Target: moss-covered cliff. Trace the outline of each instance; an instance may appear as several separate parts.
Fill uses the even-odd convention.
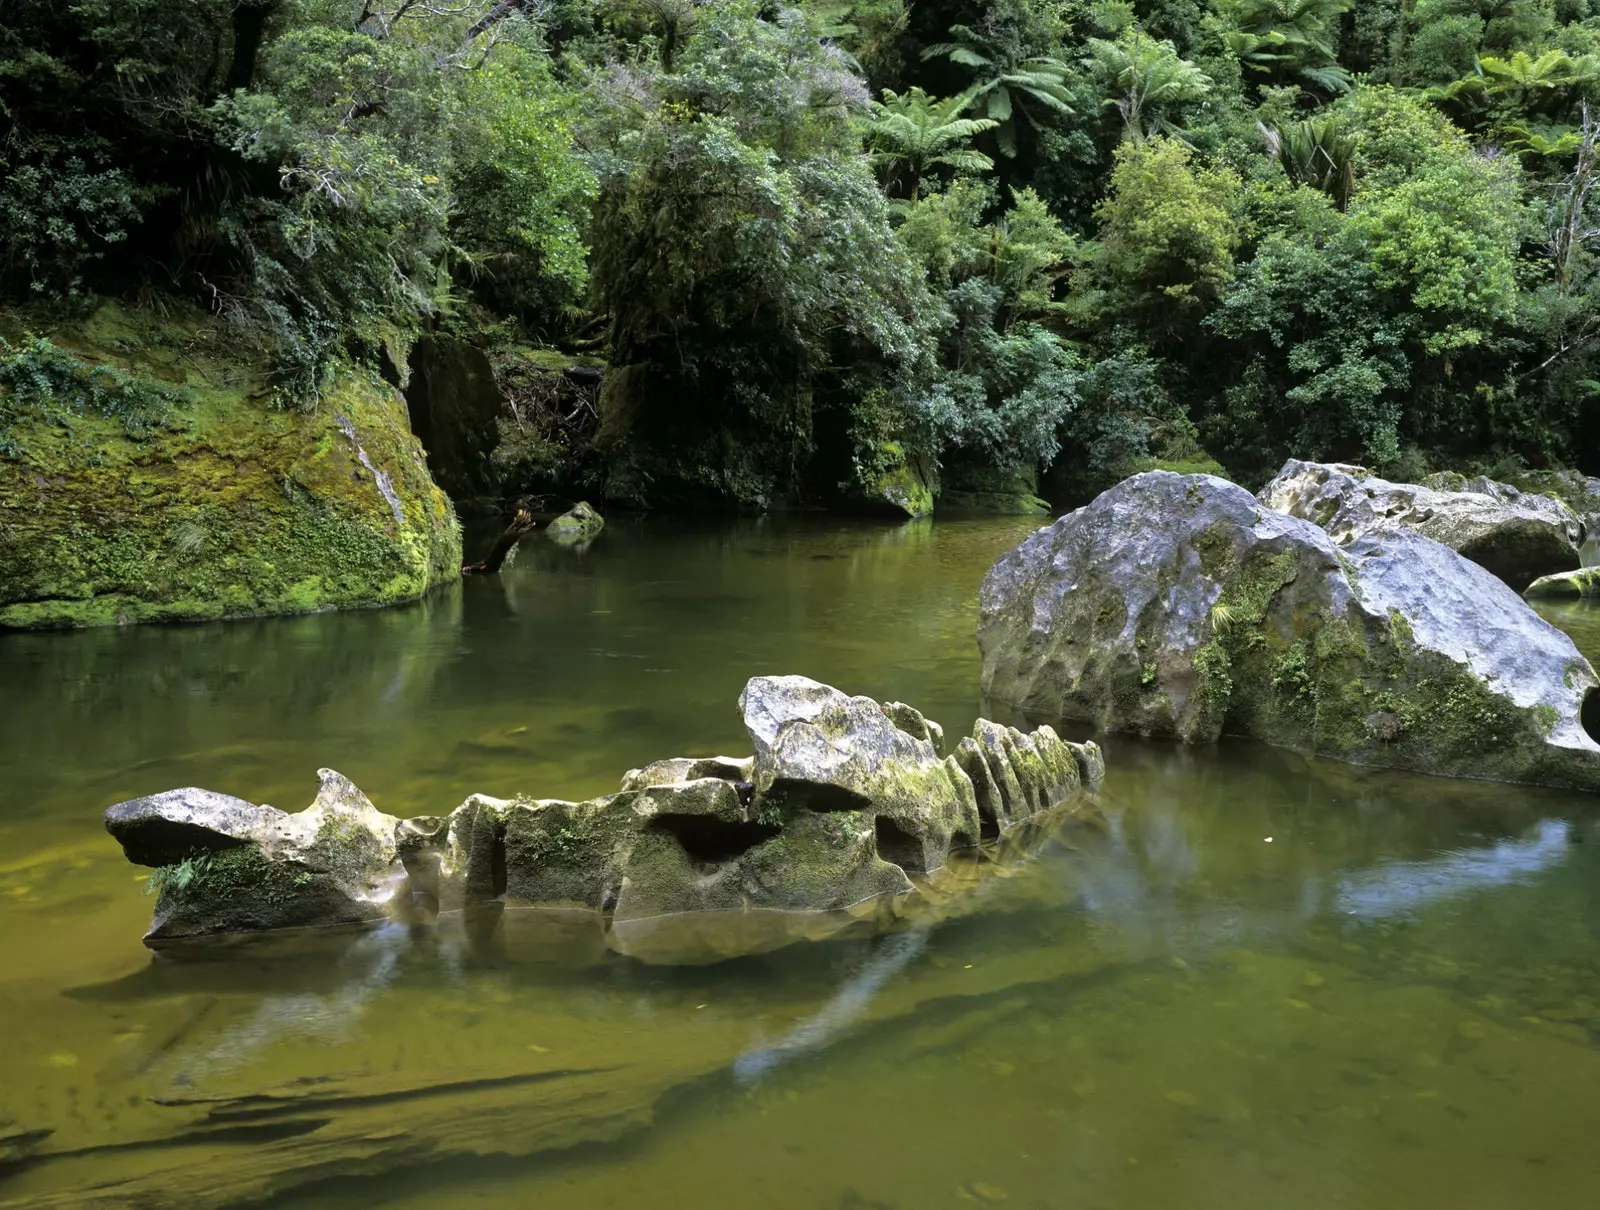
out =
[[[202,317],[154,318],[107,304],[83,322],[52,327],[46,341],[28,337],[24,317],[0,314],[4,384],[0,386],[0,627],[36,628],[205,619],[383,605],[410,600],[459,574],[461,537],[452,506],[431,479],[401,398],[375,375],[353,367],[339,372],[311,411],[279,405],[258,360],[230,343],[225,330]]]

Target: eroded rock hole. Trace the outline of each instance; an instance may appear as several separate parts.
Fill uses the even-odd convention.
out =
[[[1591,688],[1586,693],[1581,706],[1579,719],[1581,727],[1590,738],[1600,744],[1600,689]]]
[[[888,817],[880,815],[875,819],[875,833],[877,854],[883,860],[899,866],[908,873],[926,873],[926,864],[921,841]]]
[[[507,865],[506,848],[507,824],[502,821],[494,829],[491,851],[491,897],[498,898],[504,895],[507,889]]]
[[[693,861],[711,864],[721,864],[738,857],[781,832],[779,827],[755,822],[731,822],[709,816],[698,815],[662,814],[652,821],[651,828],[672,835]]]
[[[868,797],[841,786],[778,778],[764,797],[768,803],[781,803],[788,808],[802,808],[818,813],[857,811],[871,808],[872,802]]]

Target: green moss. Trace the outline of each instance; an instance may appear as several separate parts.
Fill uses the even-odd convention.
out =
[[[277,905],[288,902],[296,892],[312,881],[313,873],[272,863],[253,842],[213,853],[192,855],[181,862],[159,868],[147,880],[146,893],[159,892],[162,898],[157,911],[227,903],[236,897]]]
[[[246,354],[221,349],[216,328],[191,316],[186,347],[175,349],[171,325],[143,328],[119,308],[105,307],[83,328],[52,333],[55,342],[93,365],[118,361],[130,375],[165,383],[174,394],[161,428],[134,436],[120,418],[36,401],[13,412],[16,453],[0,457],[0,626],[32,628],[191,620],[389,604],[414,598],[459,574],[459,534],[452,508],[431,480],[400,400],[389,387],[353,366],[342,371],[315,412],[284,412],[271,406],[263,371]]]

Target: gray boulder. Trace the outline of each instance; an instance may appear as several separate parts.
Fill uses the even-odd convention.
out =
[[[1578,568],[1585,524],[1567,505],[1551,497],[1527,494],[1510,485],[1455,475],[1434,476],[1424,485],[1393,483],[1371,475],[1361,467],[1290,460],[1257,496],[1266,507],[1317,523],[1341,546],[1379,526],[1401,525],[1439,542],[1492,572],[1519,593],[1539,576]]]
[[[739,700],[755,756],[670,759],[625,773],[618,792],[582,802],[474,795],[449,815],[397,820],[379,813],[348,780],[326,770],[318,801],[297,816],[201,790],[177,791],[114,806],[106,822],[132,860],[157,866],[162,893],[148,944],[212,934],[462,913],[482,935],[527,935],[526,921],[586,913],[600,922],[595,941],[653,961],[719,958],[857,927],[881,928],[964,851],[982,859],[981,842],[1038,822],[1099,784],[1105,765],[1095,744],[1066,744],[1047,726],[1028,734],[984,720],[946,757],[942,729],[910,706],[851,696],[801,676],[750,680]]]
[[[550,540],[565,546],[582,547],[593,541],[604,528],[604,519],[588,502],[580,502],[570,510],[552,521],[545,531]]]
[[[379,812],[352,783],[335,771],[320,769],[321,789],[313,804],[295,815],[205,790],[179,790],[114,805],[106,812],[105,825],[133,863],[158,867],[151,884],[159,891],[154,918],[144,941],[153,947],[211,934],[362,923],[389,917],[397,881],[396,820]]]
[[[1375,526],[1341,544],[1311,522],[1268,509],[1242,488],[1216,477],[1155,472],[1131,477],[1002,556],[983,581],[979,635],[985,694],[1034,713],[1090,721],[1102,728],[1203,742],[1231,733],[1355,762],[1452,775],[1595,789],[1600,786],[1600,746],[1593,738],[1600,680],[1566,635],[1546,623],[1500,580],[1441,544],[1399,525]]]

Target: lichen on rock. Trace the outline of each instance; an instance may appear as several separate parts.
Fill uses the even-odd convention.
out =
[[[618,792],[582,802],[474,795],[449,815],[397,820],[380,814],[340,775],[323,770],[324,790],[312,807],[296,816],[201,790],[181,790],[117,805],[107,812],[107,826],[133,861],[157,866],[162,895],[147,943],[158,946],[206,935],[461,912],[481,935],[514,931],[528,919],[578,911],[595,917],[596,939],[620,952],[655,961],[700,961],[765,950],[800,938],[890,926],[917,895],[941,894],[940,874],[955,860],[983,860],[985,842],[1086,804],[1079,793],[1097,788],[1105,767],[1095,744],[1068,744],[1046,726],[1028,734],[981,719],[953,756],[942,755],[943,730],[903,702],[885,705],[800,677],[763,677],[750,680],[740,700],[755,756],[676,758],[627,772]]]
[[[383,605],[412,600],[460,573],[460,536],[453,508],[431,479],[399,395],[379,378],[353,366],[337,371],[314,410],[278,406],[261,366],[225,343],[220,329],[201,319],[147,321],[108,304],[81,326],[52,332],[54,345],[87,367],[105,365],[160,390],[168,403],[159,419],[137,428],[63,398],[12,409],[6,452],[0,452],[0,627],[49,628],[155,621],[188,621]]]
[[[1316,524],[1266,508],[1241,487],[1215,477],[1151,472],[1130,478],[1002,556],[983,582],[980,633],[986,694],[1039,715],[1089,720],[1101,728],[1206,742],[1231,733],[1356,762],[1449,775],[1600,789],[1600,746],[1592,737],[1599,679],[1566,636],[1541,619],[1499,579],[1438,542],[1402,526],[1374,526],[1341,546]]]

